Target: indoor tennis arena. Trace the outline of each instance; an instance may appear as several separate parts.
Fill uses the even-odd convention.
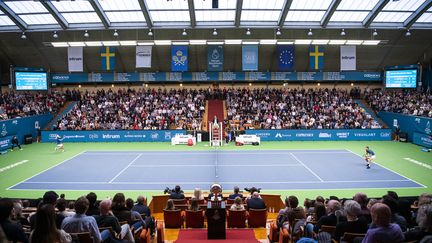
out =
[[[0,242],[65,243],[133,242],[150,243],[355,242],[432,242],[432,0],[61,0],[0,0]]]

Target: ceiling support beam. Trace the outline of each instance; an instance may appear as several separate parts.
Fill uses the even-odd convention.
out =
[[[107,16],[103,10],[100,4],[97,0],[89,0],[90,3],[101,20],[106,30],[107,29],[109,28],[111,24]]]
[[[59,12],[50,1],[43,0],[39,0],[41,4],[45,7],[56,20],[63,30],[66,30],[68,27],[68,23],[66,20]]]
[[[195,12],[194,1],[192,0],[188,0],[188,6],[190,18],[191,27],[194,28],[196,25],[196,19]]]
[[[330,5],[329,7],[325,13],[320,23],[320,24],[323,28],[327,28],[326,27],[332,16],[334,12],[335,12],[341,1],[342,0],[333,0]]]
[[[379,13],[385,6],[390,0],[380,0],[366,17],[363,21],[362,24],[365,28],[369,28],[369,27],[372,22],[376,17]]]
[[[149,11],[147,5],[144,0],[138,0],[140,6],[146,21],[147,25],[149,29],[152,28],[153,28],[153,22],[150,16]]]
[[[5,1],[0,1],[0,10],[6,14],[22,31],[26,31],[28,29],[28,25],[14,12],[3,2]]]
[[[241,14],[242,12],[243,0],[237,0],[236,10],[235,15],[235,26],[238,27],[240,26]]]
[[[278,24],[279,27],[282,28],[284,24],[286,18],[289,10],[293,1],[294,0],[285,0],[281,13],[279,17]]]
[[[407,18],[403,24],[405,28],[409,29],[418,19],[418,18],[432,6],[432,0],[427,0],[413,13]]]

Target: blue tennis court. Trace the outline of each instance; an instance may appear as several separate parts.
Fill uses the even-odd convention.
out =
[[[220,183],[223,188],[230,189],[237,184],[240,188],[253,186],[268,190],[317,189],[348,189],[371,188],[420,188],[424,186],[408,178],[377,164],[373,165],[371,169],[367,170],[363,159],[358,155],[350,151],[343,150],[275,150],[231,151],[223,150],[193,151],[85,151],[63,162],[9,188],[9,190],[154,190],[163,190],[166,186],[171,187],[179,183],[184,190],[192,190],[196,187],[207,189],[214,183]]]

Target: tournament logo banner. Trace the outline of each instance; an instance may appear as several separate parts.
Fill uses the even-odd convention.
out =
[[[136,68],[151,68],[152,49],[152,46],[137,46],[136,49]]]
[[[311,45],[310,48],[310,54],[309,52],[310,60],[310,69],[313,70],[322,70],[324,65],[324,46],[319,45]]]
[[[295,56],[295,46],[293,45],[278,45],[277,48],[278,69],[278,70],[282,71],[286,71],[293,70],[294,66]]]
[[[340,46],[340,70],[352,71],[356,70],[356,46]]]
[[[258,46],[256,45],[243,45],[242,48],[242,70],[245,71],[257,71],[258,69]]]
[[[114,47],[101,47],[101,53],[100,55],[102,59],[102,70],[111,71],[111,70],[115,70],[115,66],[116,62],[115,56],[116,48]]]
[[[178,45],[180,46],[172,46],[171,49],[171,70],[175,72],[177,71],[181,72],[186,71],[188,71],[188,46],[184,46]]]
[[[69,72],[83,72],[83,47],[68,47],[68,68]]]
[[[223,69],[223,63],[224,59],[223,46],[219,45],[209,45],[208,48],[208,66],[207,70],[210,71],[222,71]]]

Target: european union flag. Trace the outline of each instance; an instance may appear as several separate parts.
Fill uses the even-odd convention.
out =
[[[100,56],[102,57],[102,70],[110,71],[115,69],[116,60],[115,57],[116,48],[114,47],[101,47],[101,52]]]
[[[172,46],[171,49],[171,61],[172,71],[188,71],[188,46]]]
[[[324,46],[320,45],[321,46],[315,45],[311,45],[310,48],[310,54],[309,52],[310,60],[310,69],[313,70],[322,70],[324,65]]]
[[[282,71],[286,71],[291,70],[294,68],[295,56],[295,46],[293,45],[278,45],[277,48],[278,69],[278,70]]]

